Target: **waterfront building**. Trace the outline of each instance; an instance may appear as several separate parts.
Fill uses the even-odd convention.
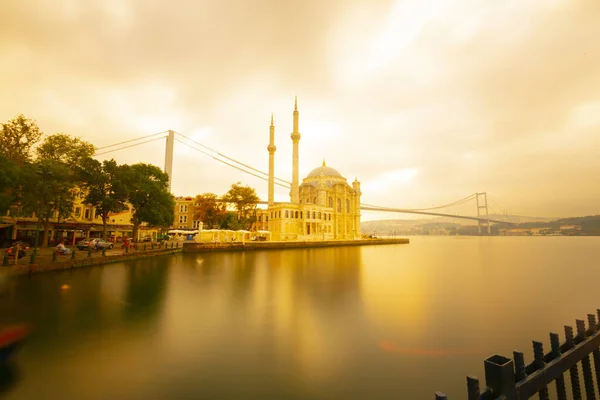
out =
[[[186,196],[175,197],[175,203],[173,228],[180,229],[186,229],[195,230],[200,228],[201,224],[201,220],[194,219],[195,207],[196,205],[194,197]]]
[[[49,242],[53,243],[59,240],[63,240],[69,244],[75,244],[79,239],[102,237],[103,226],[101,217],[96,215],[96,208],[84,202],[85,194],[84,190],[76,187],[73,191],[74,201],[72,212],[69,216],[60,218],[56,211],[49,221]],[[3,217],[4,239],[24,239],[34,241],[38,227],[35,212],[29,215],[25,214],[17,207],[11,207]],[[129,205],[127,209],[121,212],[108,214],[107,229],[109,239],[116,241],[126,237],[131,237],[133,229],[132,218],[133,208]],[[157,229],[149,227],[145,224],[141,224],[138,235],[139,239],[146,238],[157,239]],[[40,226],[39,238],[42,240],[44,226]]]
[[[361,238],[360,227],[360,200],[361,194],[360,183],[356,178],[351,186],[345,178],[335,169],[328,166],[324,160],[321,166],[314,169],[299,184],[299,143],[301,136],[299,129],[299,113],[296,98],[293,114],[293,129],[291,136],[293,146],[292,163],[292,181],[290,193],[290,201],[283,203],[274,203],[274,172],[275,166],[274,157],[276,150],[274,139],[275,127],[272,115],[270,129],[270,140],[267,148],[269,155],[268,200],[268,209],[257,213],[257,228],[267,228],[271,233],[272,240],[301,240],[305,241],[312,240],[357,239]]]

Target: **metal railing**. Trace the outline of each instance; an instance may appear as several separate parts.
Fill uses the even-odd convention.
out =
[[[533,341],[533,361],[526,365],[523,352],[513,351],[513,360],[500,355],[493,355],[484,361],[485,380],[486,384],[485,388],[481,391],[479,378],[471,376],[467,376],[467,386],[468,400],[519,400],[528,399],[538,393],[540,400],[549,400],[548,386],[554,384],[556,388],[556,395],[559,400],[567,400],[567,391],[564,373],[569,372],[570,384],[570,391],[574,399],[583,399],[580,382],[580,371],[583,372],[583,380],[586,399],[596,399],[598,394],[596,387],[600,390],[600,326],[594,314],[588,314],[588,326],[586,330],[585,320],[576,320],[576,336],[572,326],[564,326],[565,340],[561,345],[558,333],[550,333],[550,352],[544,354],[543,342]],[[435,400],[447,400],[446,394],[442,392],[435,392]],[[600,308],[596,313],[600,322]],[[593,359],[594,366],[593,371],[591,364]]]

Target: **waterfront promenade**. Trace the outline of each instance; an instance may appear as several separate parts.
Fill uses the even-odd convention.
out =
[[[202,252],[225,251],[244,251],[267,250],[278,250],[308,248],[338,247],[357,246],[380,245],[403,244],[410,244],[409,238],[387,238],[385,239],[340,240],[312,241],[264,241],[228,242],[185,242],[183,247],[185,252]]]
[[[53,255],[56,248],[52,247],[37,250],[37,254],[33,263],[31,263],[31,255],[33,250],[29,249],[26,256],[18,260],[16,264],[11,259],[9,265],[0,266],[0,275],[21,275],[101,265],[125,260],[151,257],[182,252],[189,252],[242,251],[271,250],[282,250],[291,249],[379,245],[408,244],[410,239],[402,238],[388,239],[342,240],[306,242],[302,241],[260,242],[231,242],[209,243],[183,242],[166,242],[161,245],[155,244],[153,248],[149,243],[143,244],[137,244],[137,250],[132,248],[128,251],[119,246],[110,250],[106,249],[104,254],[100,251],[77,250],[76,247],[70,247],[72,253],[67,255]]]
[[[34,249],[27,250],[27,255],[19,260],[16,264],[11,259],[9,265],[2,265],[0,268],[0,275],[19,275],[61,270],[106,264],[131,259],[151,257],[166,254],[171,254],[182,251],[182,242],[177,243],[166,243],[160,247],[156,244],[152,247],[149,242],[145,244],[141,243],[137,244],[137,250],[131,248],[127,251],[119,246],[110,250],[106,249],[104,254],[100,251],[79,250],[75,247],[70,247],[72,254],[52,256],[56,248],[53,247],[37,249],[37,254],[33,263],[31,263],[31,255]]]

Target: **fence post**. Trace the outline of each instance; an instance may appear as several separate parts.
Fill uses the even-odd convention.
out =
[[[586,355],[582,360],[582,364],[584,379],[584,383],[586,394],[587,399],[595,399],[595,392],[592,374],[590,359],[589,355]],[[576,320],[577,331],[578,341],[582,341],[585,340],[585,320]]]
[[[593,357],[596,376],[596,382],[600,390],[600,350],[596,348],[593,352]],[[598,330],[597,324],[596,322],[596,318],[594,314],[588,314],[588,319],[589,327],[591,334],[595,334]]]
[[[471,376],[467,376],[467,384],[468,396],[468,400],[479,400],[480,398],[480,389],[479,380],[477,377]]]
[[[512,360],[499,355],[494,355],[484,360],[484,366],[486,381],[486,385],[492,390],[494,398],[495,397],[505,396],[507,400],[517,400],[517,395],[515,379],[514,364]]]
[[[543,344],[542,342],[534,341],[533,340],[534,359],[538,370],[542,370],[545,366]],[[547,386],[543,386],[538,392],[539,398],[541,400],[549,400],[549,394]]]
[[[553,356],[553,359],[557,359],[561,356],[560,343],[559,335],[555,333],[550,333],[551,348]],[[563,373],[560,376],[556,378],[556,387],[557,395],[559,400],[566,400],[567,398],[565,385]]]
[[[513,351],[513,356],[515,364],[515,374],[516,382],[518,382],[526,378],[526,370],[524,358],[524,354],[523,352]]]
[[[582,399],[581,392],[579,374],[578,365],[576,364],[570,368],[570,374],[569,372],[571,382],[572,390],[573,397],[577,399]],[[565,342],[567,351],[571,349],[575,346],[574,342],[573,329],[571,326],[564,326],[565,332],[565,336],[566,340]]]

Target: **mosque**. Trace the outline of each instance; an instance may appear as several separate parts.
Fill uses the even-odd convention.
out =
[[[314,169],[299,183],[299,143],[301,136],[299,130],[299,115],[296,98],[293,115],[293,131],[291,135],[293,146],[293,158],[292,179],[289,203],[274,203],[274,159],[276,148],[274,141],[275,128],[272,115],[270,129],[270,140],[267,148],[269,155],[268,198],[268,208],[258,215],[257,225],[267,229],[270,233],[270,239],[274,241],[290,241],[345,240],[360,239],[360,200],[361,194],[359,181],[355,179],[351,186],[343,176],[336,170],[326,165],[325,161],[318,167]]]

